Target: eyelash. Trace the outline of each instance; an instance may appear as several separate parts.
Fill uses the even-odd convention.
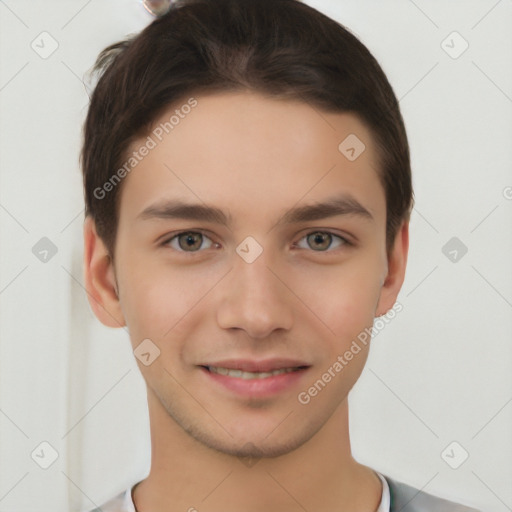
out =
[[[320,253],[332,253],[337,249],[341,249],[345,246],[351,246],[354,244],[346,238],[342,236],[326,230],[312,230],[301,237],[299,241],[306,239],[311,235],[319,233],[324,235],[328,235],[341,240],[341,244],[338,248],[332,249],[330,247],[323,251],[316,251],[311,249],[311,252]],[[204,232],[200,230],[187,230],[176,233],[171,236],[166,238],[161,244],[162,247],[169,247],[170,242],[176,239],[177,240],[181,235],[188,234],[199,234],[211,240],[213,245],[216,243]],[[175,251],[184,254],[193,255],[204,251],[201,250],[191,251],[186,251],[180,248],[179,249],[171,248]]]

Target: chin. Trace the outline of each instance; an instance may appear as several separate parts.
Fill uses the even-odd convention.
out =
[[[270,433],[263,438],[261,436],[262,429],[256,430],[253,424],[246,429],[242,425],[238,426],[243,433],[227,434],[223,436],[207,430],[200,429],[197,425],[185,427],[181,425],[191,437],[204,446],[219,453],[248,460],[249,462],[263,458],[274,458],[286,455],[298,449],[306,443],[320,430],[322,425],[314,426],[307,423],[300,428],[295,425],[296,432],[291,432],[289,428],[283,428],[279,435],[276,428],[263,430]],[[251,428],[255,430],[254,435],[251,435]]]

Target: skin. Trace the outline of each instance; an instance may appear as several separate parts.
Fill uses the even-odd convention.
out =
[[[303,511],[330,512],[375,512],[383,489],[375,471],[352,458],[349,435],[347,395],[363,370],[368,354],[368,344],[306,406],[298,402],[297,395],[311,386],[347,350],[360,333],[393,306],[404,279],[408,248],[408,222],[402,224],[388,259],[385,241],[386,206],[384,191],[378,178],[376,153],[370,132],[354,114],[323,112],[301,101],[271,99],[251,91],[196,95],[198,105],[123,180],[114,262],[88,217],[84,223],[85,277],[91,307],[101,322],[110,327],[128,326],[133,350],[147,337],[160,349],[160,354],[148,367],[136,359],[147,386],[151,430],[152,458],[150,475],[135,487],[133,495],[138,512],[198,511],[219,512]],[[297,358],[311,366],[291,386],[269,397],[240,396],[216,384],[198,365],[230,358],[263,359],[275,357]],[[140,218],[141,212],[158,201],[177,198],[187,202],[212,205],[232,216],[230,227],[207,220]],[[347,214],[289,224],[278,223],[288,209],[349,194],[369,211],[372,218]],[[352,163],[337,148],[349,134],[355,134],[367,147]],[[254,262],[248,264],[235,250],[248,235],[254,238],[264,250]],[[165,244],[178,232],[203,230],[192,250],[187,251],[183,236]],[[306,236],[319,231],[333,234],[318,238]],[[168,119],[176,104],[154,124]],[[132,150],[139,148],[145,137],[133,143]]]

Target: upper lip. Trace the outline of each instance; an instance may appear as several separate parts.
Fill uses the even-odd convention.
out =
[[[250,372],[268,372],[285,368],[309,367],[310,365],[302,361],[294,359],[278,358],[258,360],[240,359],[230,359],[217,361],[199,365],[206,367],[219,367]]]

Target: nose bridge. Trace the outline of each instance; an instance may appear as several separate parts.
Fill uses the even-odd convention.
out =
[[[293,306],[290,295],[283,283],[274,275],[277,271],[273,270],[270,255],[263,251],[253,260],[245,258],[243,253],[235,257],[228,281],[224,284],[221,301],[217,312],[219,325],[223,328],[237,328],[245,330],[252,338],[266,338],[273,330],[281,328],[290,330],[293,319]],[[243,243],[239,248],[244,248]]]

